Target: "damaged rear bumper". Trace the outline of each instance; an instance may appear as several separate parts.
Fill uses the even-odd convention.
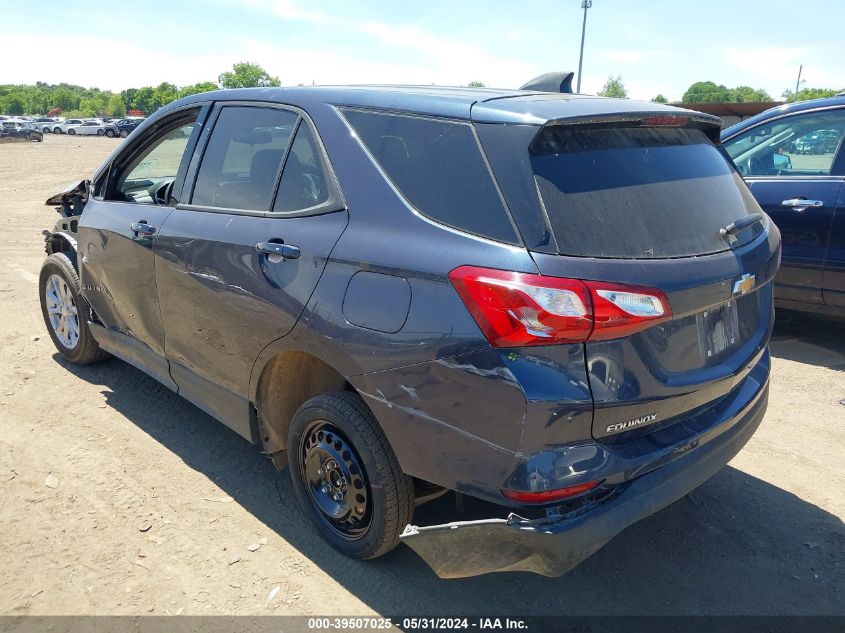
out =
[[[759,425],[766,410],[768,387],[767,383],[742,412],[721,425],[723,432],[671,462],[633,480],[605,501],[561,517],[529,520],[512,513],[507,519],[459,522],[427,527],[407,526],[400,539],[411,548],[442,578],[458,578],[502,571],[526,571],[552,577],[562,575],[590,556],[625,528],[678,500],[711,477],[729,462],[747,442]]]

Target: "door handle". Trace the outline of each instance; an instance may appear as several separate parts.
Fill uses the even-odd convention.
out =
[[[138,221],[140,222],[135,222],[130,225],[130,230],[135,233],[139,236],[153,236],[156,232],[156,227],[148,224],[144,221]]]
[[[271,262],[276,262],[291,259],[298,259],[300,256],[300,249],[296,246],[281,243],[269,242],[256,243],[255,249],[260,253],[268,256]]]
[[[824,202],[820,200],[812,200],[801,198],[791,198],[782,201],[781,206],[786,207],[814,207],[816,208],[824,206]]]

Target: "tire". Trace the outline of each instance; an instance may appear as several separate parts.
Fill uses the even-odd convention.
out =
[[[69,362],[80,365],[85,365],[101,361],[109,357],[108,353],[101,349],[91,333],[88,324],[90,317],[90,309],[86,301],[81,297],[79,277],[70,259],[63,253],[55,253],[48,256],[42,265],[39,277],[39,291],[42,314],[49,334],[57,350]],[[76,312],[75,316],[68,311],[65,321],[71,323],[74,317],[76,321],[77,336],[66,335],[70,330],[64,330],[64,334],[57,332],[57,328],[51,320],[50,310],[59,322],[62,318],[55,314],[56,305],[68,305],[68,298]],[[61,300],[50,302],[48,298],[48,286],[54,297]],[[58,289],[53,285],[54,281],[58,284]],[[72,331],[72,324],[68,326]]]
[[[414,506],[413,480],[402,472],[396,457],[374,416],[359,395],[351,392],[336,392],[318,395],[304,403],[294,416],[288,435],[289,467],[296,497],[303,512],[307,514],[323,538],[339,552],[356,559],[372,559],[384,555],[399,544],[399,535],[411,519]],[[340,518],[331,517],[322,507],[336,508]],[[321,472],[317,468],[332,469]]]
[[[56,127],[53,129],[53,133],[58,134],[60,134],[59,135],[63,133],[60,127]]]
[[[76,131],[73,129],[69,129],[67,132],[68,135],[76,135]]]
[[[115,132],[113,130],[109,129],[108,128],[105,132],[106,137],[111,138],[112,138],[115,136]]]
[[[129,133],[127,130],[121,130],[120,132],[120,136],[121,138],[125,138],[128,137]]]
[[[102,136],[106,133],[105,132],[104,130],[97,130],[97,136]]]

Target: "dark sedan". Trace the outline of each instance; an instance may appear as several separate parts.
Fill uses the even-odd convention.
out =
[[[845,316],[845,161],[842,139],[845,134],[845,95],[790,104],[771,109],[723,131],[720,139],[760,205],[780,229],[783,241],[782,264],[775,281],[775,300],[778,307]]]
[[[33,141],[43,142],[43,133],[28,122],[14,121],[3,121],[0,125],[0,137],[7,138],[18,138]]]

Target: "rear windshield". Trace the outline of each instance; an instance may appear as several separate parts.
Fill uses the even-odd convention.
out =
[[[625,258],[661,258],[700,255],[727,250],[729,246],[718,230],[742,216],[760,210],[751,194],[723,155],[700,130],[675,128],[627,128],[575,130],[564,125],[544,128],[530,146],[531,165],[538,190],[561,255]],[[753,231],[744,231],[740,241],[746,241],[762,230],[759,223]]]

